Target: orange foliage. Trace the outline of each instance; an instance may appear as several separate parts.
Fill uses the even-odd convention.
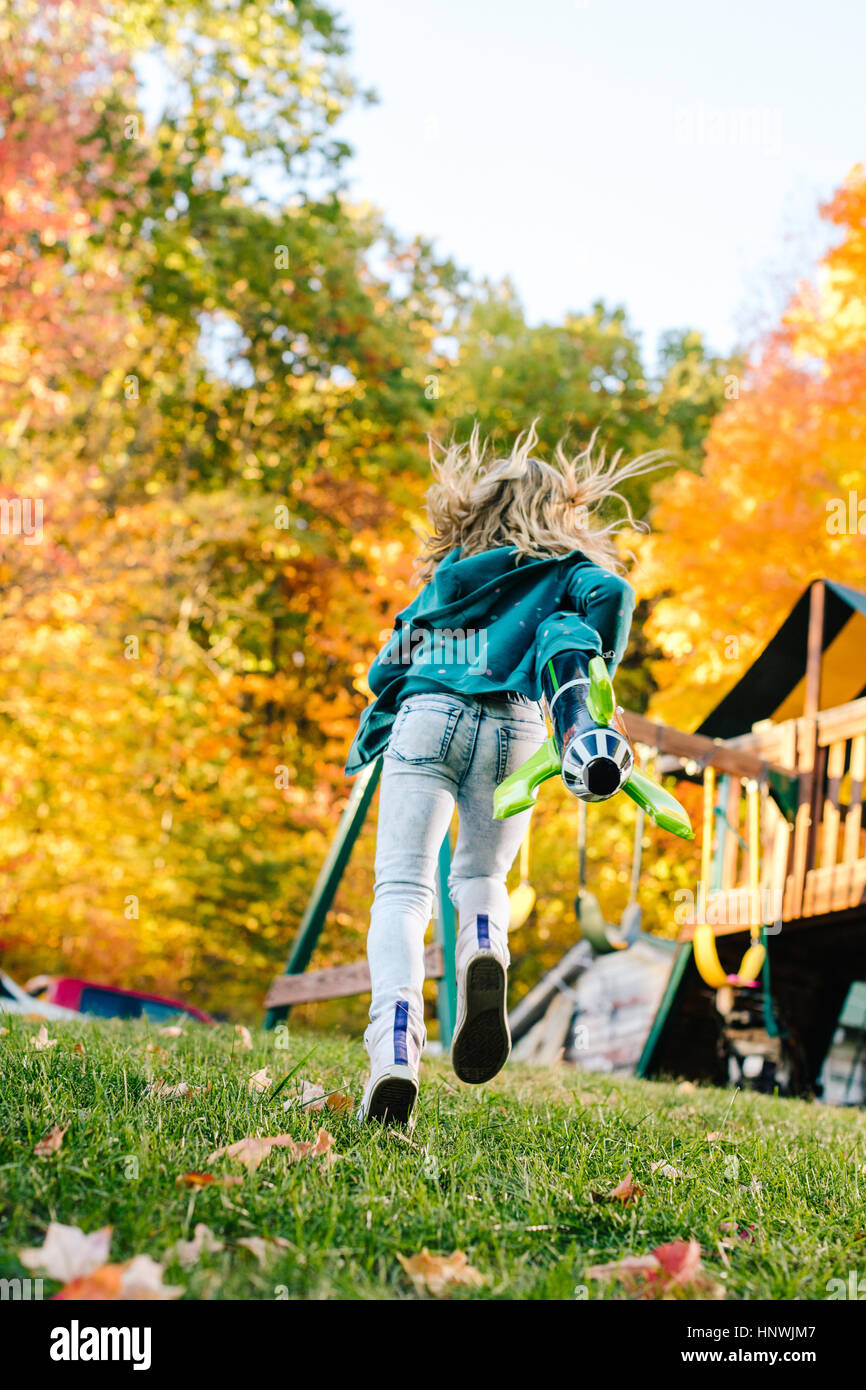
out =
[[[782,323],[739,386],[739,394],[714,421],[707,440],[705,464],[699,476],[681,471],[660,492],[653,517],[653,534],[638,542],[640,566],[634,580],[641,595],[658,598],[648,629],[666,658],[654,668],[659,690],[653,710],[668,722],[693,727],[757,656],[809,580],[823,576],[861,586],[866,584],[866,467],[866,171],[859,165],[822,213],[844,232],[840,244],[823,259],[817,287],[801,287]],[[833,519],[852,492],[863,504],[858,527],[840,530]]]

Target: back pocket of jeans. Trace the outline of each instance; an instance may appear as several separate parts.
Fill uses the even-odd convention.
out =
[[[455,729],[461,713],[460,709],[450,705],[440,704],[434,705],[425,703],[416,705],[405,705],[399,710],[392,729],[387,751],[403,761],[415,764],[431,763],[444,761]]]

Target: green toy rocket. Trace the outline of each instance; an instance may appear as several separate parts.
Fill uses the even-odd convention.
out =
[[[622,790],[660,827],[688,841],[695,837],[687,813],[674,796],[635,769],[632,748],[625,734],[614,725],[616,705],[612,681],[601,656],[588,659],[578,651],[565,651],[547,661],[542,672],[542,689],[547,701],[553,733],[532,757],[495,788],[493,818],[503,819],[533,806],[540,783],[559,773],[569,792],[585,801],[604,801]]]

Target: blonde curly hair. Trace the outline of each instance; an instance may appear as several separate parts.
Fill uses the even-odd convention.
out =
[[[623,464],[621,450],[606,462],[604,449],[595,449],[597,430],[581,453],[569,457],[562,440],[557,444],[552,464],[532,456],[538,440],[534,423],[517,438],[508,457],[497,456],[475,425],[467,443],[442,446],[430,437],[431,469],[435,480],[425,497],[431,531],[425,535],[416,577],[426,583],[447,554],[459,545],[465,557],[506,545],[517,549],[516,564],[524,557],[542,558],[580,551],[597,564],[617,574],[625,569],[614,539],[623,528],[646,530],[645,524],[634,519],[629,504],[616,489],[624,481],[655,470],[668,461],[662,451],[647,452]],[[625,508],[625,517],[602,524],[594,523],[596,509],[608,498],[617,498]]]

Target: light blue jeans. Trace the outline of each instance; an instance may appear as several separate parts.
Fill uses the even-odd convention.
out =
[[[528,827],[531,809],[504,820],[493,820],[493,788],[539,748],[547,736],[540,705],[517,693],[473,698],[437,692],[411,695],[399,707],[384,758],[379,801],[374,900],[367,943],[372,982],[371,1022],[393,1009],[398,1000],[406,1000],[416,1021],[423,1020],[424,938],[431,917],[439,851],[457,805],[459,828],[448,886],[461,928],[485,912],[498,939],[504,943],[510,909],[505,879]]]

